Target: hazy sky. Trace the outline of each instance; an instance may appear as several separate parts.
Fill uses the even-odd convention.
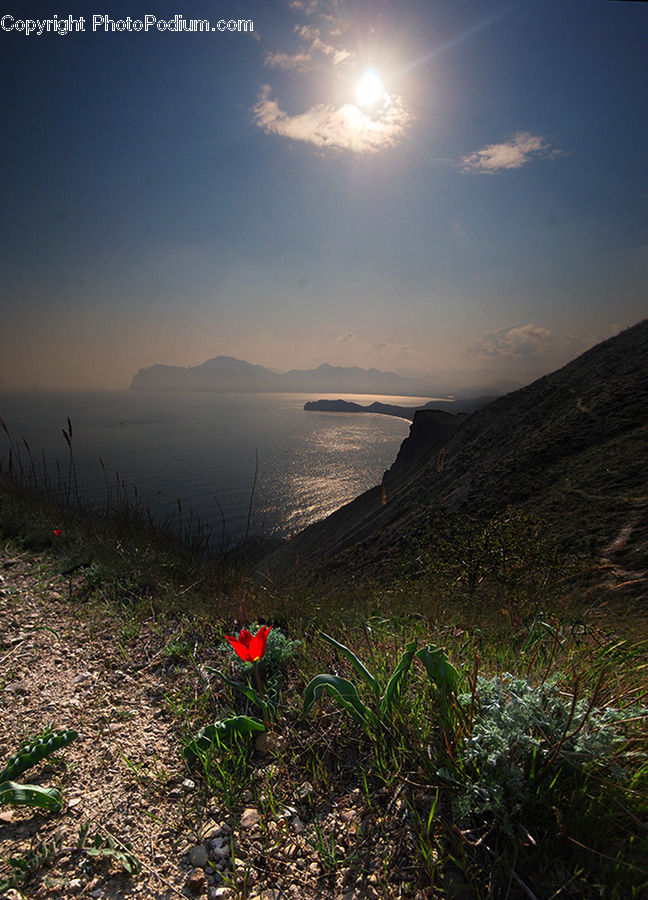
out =
[[[222,353],[283,371],[327,362],[421,374],[462,372],[463,383],[502,378],[524,381],[555,368],[589,346],[648,315],[648,117],[648,3],[613,0],[386,0],[373,2],[330,0],[179,0],[174,4],[26,3],[5,6],[0,20],[2,235],[0,388],[127,388],[136,369],[156,363],[193,366]],[[176,31],[164,25],[175,17],[209,20],[209,32]],[[67,15],[85,18],[85,30],[64,34]],[[253,32],[227,30],[230,19],[253,21]],[[112,17],[99,25],[93,30],[93,15]]]

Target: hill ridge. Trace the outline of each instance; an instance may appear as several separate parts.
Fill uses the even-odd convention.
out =
[[[611,561],[605,549],[617,547],[616,558],[621,570],[643,573],[648,545],[648,502],[644,461],[648,456],[648,319],[599,344],[556,371],[494,401],[466,418],[449,438],[425,447],[413,464],[390,469],[390,477],[327,518],[308,527],[268,561],[273,571],[290,565],[298,555],[302,566],[329,566],[352,558],[354,567],[369,570],[386,562],[396,544],[408,540],[432,514],[444,511],[488,518],[512,506],[545,518],[551,524],[561,545],[580,555]],[[415,420],[408,440],[416,444],[418,438]],[[618,545],[623,529],[631,531]],[[443,449],[443,465],[438,459]]]

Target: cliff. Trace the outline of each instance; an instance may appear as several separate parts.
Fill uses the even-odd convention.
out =
[[[381,486],[373,488],[327,518],[307,528],[267,561],[272,571],[289,571],[298,555],[301,568],[373,571],[399,555],[394,551],[421,533],[437,514],[462,513],[487,519],[512,507],[547,519],[559,543],[570,552],[611,563],[640,580],[646,575],[648,551],[648,503],[645,461],[648,457],[648,319],[597,346],[559,370],[466,416],[449,435],[424,437],[425,416],[417,417],[405,445]]]
[[[394,479],[402,474],[408,474],[431,450],[447,440],[467,417],[465,413],[454,414],[436,409],[424,409],[415,411],[409,435],[402,443],[394,463],[385,473],[383,477],[383,485],[392,483]]]

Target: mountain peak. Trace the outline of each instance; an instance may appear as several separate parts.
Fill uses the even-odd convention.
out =
[[[328,393],[332,392],[426,396],[433,392],[420,380],[374,369],[366,370],[356,367],[333,366],[325,362],[315,369],[297,370],[281,373],[230,356],[216,356],[197,366],[184,368],[155,365],[139,371],[132,379],[131,390],[162,390],[234,392],[279,392]]]

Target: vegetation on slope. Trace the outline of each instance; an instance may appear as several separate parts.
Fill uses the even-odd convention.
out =
[[[0,495],[0,526],[4,549],[3,617],[14,626],[4,630],[0,652],[6,755],[44,728],[53,708],[67,714],[55,727],[75,728],[79,736],[52,771],[65,805],[59,817],[16,811],[4,826],[4,879],[27,897],[102,889],[102,896],[187,896],[259,897],[272,890],[296,897],[548,897],[553,895],[639,897],[648,889],[646,723],[647,620],[636,610],[614,613],[562,588],[549,540],[532,518],[510,517],[485,534],[455,520],[443,543],[417,559],[425,579],[412,577],[410,563],[389,583],[351,582],[333,592],[324,584],[279,583],[256,576],[237,556],[217,565],[199,553],[195,534],[188,548],[123,506],[108,519],[6,482]],[[266,698],[276,697],[268,722],[248,693],[258,687],[223,638],[266,622],[279,643],[261,674]],[[242,717],[260,721],[264,741],[204,726]],[[57,706],[53,665],[63,683],[83,685],[83,707]],[[29,631],[34,620],[57,631],[64,645],[52,657],[53,636]],[[30,579],[31,591],[10,580],[15,564]],[[186,751],[201,731],[213,737],[191,756]],[[42,653],[22,667],[14,647]],[[37,686],[47,690],[49,712],[39,704]],[[93,678],[75,670],[73,661],[83,659]],[[507,565],[499,568],[501,547],[509,547]]]

